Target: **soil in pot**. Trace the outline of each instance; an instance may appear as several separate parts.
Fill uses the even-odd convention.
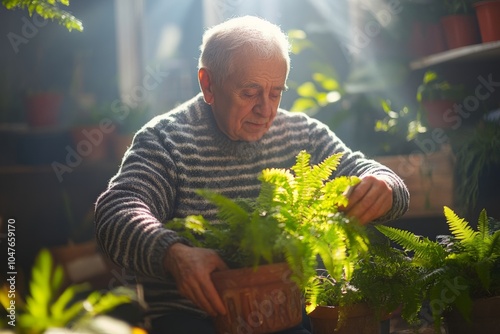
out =
[[[484,334],[491,333],[500,333],[500,296],[490,298],[478,299],[473,302],[472,310],[471,321],[467,322],[458,311],[453,311],[445,315],[445,321],[448,334],[461,334],[480,333]]]
[[[247,334],[270,333],[293,327],[301,323],[303,306],[300,289],[291,279],[291,271],[286,263],[263,265],[256,268],[248,268],[220,271],[212,273],[212,280],[227,309],[227,315],[214,318],[215,326],[218,334]]]
[[[339,314],[340,308],[335,306],[317,306],[309,315],[313,332],[313,334],[381,334],[381,319],[378,318],[374,310],[366,304],[358,304],[342,309],[344,319],[343,317],[339,325]]]

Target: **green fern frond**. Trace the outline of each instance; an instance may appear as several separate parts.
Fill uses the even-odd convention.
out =
[[[239,205],[234,201],[224,196],[212,191],[208,190],[198,190],[197,193],[207,199],[218,207],[218,215],[221,220],[226,221],[230,224],[243,224],[248,223],[249,219],[248,212]]]
[[[382,233],[401,246],[407,251],[414,252],[414,257],[416,261],[424,262],[425,266],[432,267],[439,266],[443,262],[447,255],[444,249],[440,245],[435,242],[431,241],[427,238],[423,238],[416,235],[409,231],[402,230],[388,226],[379,225],[375,227]]]
[[[45,19],[50,19],[56,21],[70,31],[74,29],[79,31],[83,31],[83,23],[67,11],[60,8],[59,4],[66,6],[70,5],[68,0],[1,0],[2,4],[8,9],[13,9],[17,8],[27,10],[30,16],[36,13]]]
[[[348,199],[346,195],[346,191],[360,182],[360,178],[356,177],[339,176],[332,180],[326,183],[322,190],[323,194],[324,201],[321,201],[321,205],[322,204],[328,205],[334,208],[338,208],[340,206],[347,206],[348,202]]]
[[[494,260],[490,258],[485,258],[485,259],[478,261],[475,262],[473,266],[477,276],[479,279],[482,287],[487,291],[490,287],[492,282],[491,273],[492,268],[494,264]]]
[[[48,318],[49,314],[48,315],[49,306],[53,299],[55,294],[60,287],[61,286],[53,287],[51,281],[52,281],[53,265],[52,257],[50,253],[47,249],[42,249],[39,253],[35,261],[32,271],[32,278],[30,282],[30,297],[27,298],[26,308],[27,312],[35,317],[42,319]]]
[[[80,313],[83,309],[83,303],[75,303],[71,308],[69,307],[74,300],[78,293],[89,291],[90,285],[86,283],[75,285],[67,287],[52,305],[50,308],[50,312],[52,316],[57,322],[59,326],[63,326]]]
[[[480,213],[478,220],[478,229],[479,235],[481,240],[485,240],[489,238],[490,236],[489,222],[487,214],[485,209],[482,209]]]
[[[500,230],[497,230],[491,235],[490,240],[490,246],[487,254],[486,255],[486,256],[491,257],[493,256],[500,257]]]
[[[331,155],[317,165],[313,166],[311,174],[311,178],[315,178],[324,181],[330,178],[332,172],[336,170],[338,166],[343,155],[342,153],[339,153]]]
[[[474,239],[477,233],[470,227],[468,222],[464,219],[457,216],[454,211],[449,208],[445,206],[444,209],[444,214],[447,220],[449,227],[451,233],[460,241],[465,244],[473,242]]]
[[[304,298],[310,302],[306,305],[306,311],[307,313],[311,313],[318,304],[318,297],[323,291],[323,284],[319,279],[315,278],[308,283],[306,288],[304,291]]]

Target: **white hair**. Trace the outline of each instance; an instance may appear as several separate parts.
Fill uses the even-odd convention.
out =
[[[245,16],[230,19],[222,23],[212,27],[205,31],[200,48],[201,52],[198,63],[198,68],[207,68],[212,74],[216,83],[221,85],[223,80],[231,73],[233,56],[245,46],[245,52],[255,53],[259,58],[268,59],[275,57],[282,57],[287,66],[287,76],[290,69],[290,44],[286,35],[278,26],[263,19],[253,16]]]

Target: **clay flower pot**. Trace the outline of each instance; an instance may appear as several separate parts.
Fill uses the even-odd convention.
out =
[[[500,333],[500,296],[495,296],[495,297],[473,300],[471,320],[470,322],[466,321],[458,311],[454,310],[444,316],[448,331],[446,333],[453,334],[484,333]]]
[[[41,127],[53,127],[59,124],[59,119],[63,96],[58,93],[49,93],[42,93],[30,95],[26,98],[26,119],[28,124],[32,127],[38,128]]]
[[[379,319],[376,315],[375,310],[363,302],[343,309],[337,306],[317,306],[309,315],[309,316],[314,334],[328,334],[332,333],[341,334],[376,334],[380,333],[380,321],[385,319]],[[343,313],[342,317],[344,317],[339,325],[339,312]]]
[[[482,42],[484,43],[489,42],[500,40],[500,24],[499,20],[500,16],[500,1],[481,1],[474,4],[474,6],[480,30]]]
[[[422,102],[425,110],[426,114],[427,121],[430,127],[435,128],[449,128],[453,126],[456,122],[457,113],[454,109],[455,102],[451,100],[433,100],[431,101],[426,101]]]
[[[296,326],[302,321],[302,304],[300,288],[290,279],[291,271],[286,263],[277,263],[279,264],[263,265],[256,268],[248,268],[219,271],[212,273],[212,280],[227,309],[227,315],[214,318],[215,327],[219,334],[232,333],[250,333],[254,334],[275,332]]]
[[[479,29],[476,16],[472,15],[451,15],[440,18],[443,29],[446,42],[448,49],[453,49],[466,46],[480,43],[480,38]]]

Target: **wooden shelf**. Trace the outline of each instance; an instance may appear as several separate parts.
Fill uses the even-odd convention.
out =
[[[434,65],[467,61],[472,61],[491,60],[496,58],[500,58],[500,41],[496,41],[492,42],[472,45],[454,49],[435,54],[421,58],[410,63],[410,69],[415,70],[424,69]]]

